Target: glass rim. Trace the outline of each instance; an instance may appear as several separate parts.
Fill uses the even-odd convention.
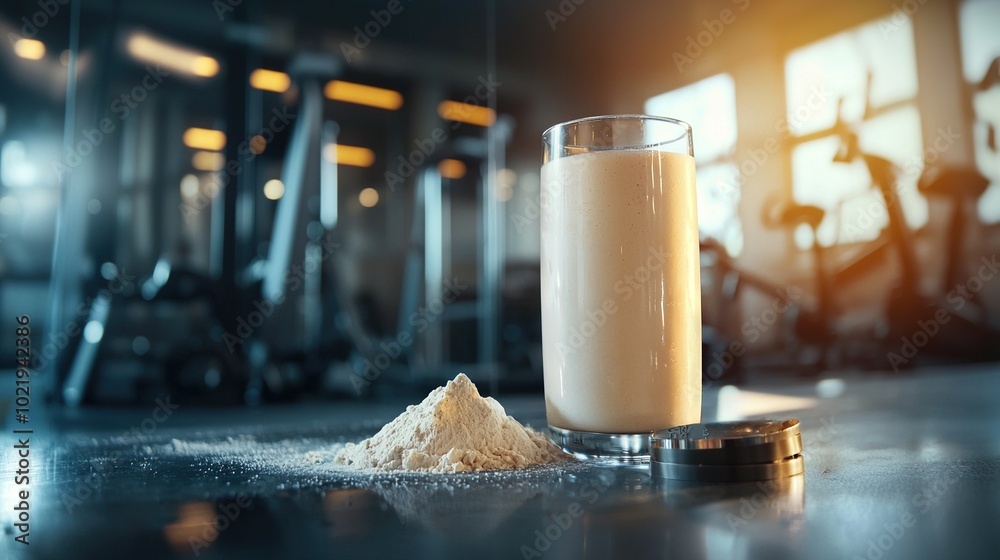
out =
[[[542,133],[543,144],[549,144],[547,137],[557,129],[590,122],[610,120],[637,120],[658,121],[680,126],[685,130],[684,134],[670,140],[637,146],[597,148],[598,151],[611,150],[642,149],[673,143],[686,136],[690,139],[693,132],[691,125],[683,120],[664,116],[640,114],[618,114],[614,115],[600,115],[575,119],[552,125]]]

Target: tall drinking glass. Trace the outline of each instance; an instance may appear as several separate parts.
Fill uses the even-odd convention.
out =
[[[700,274],[695,175],[691,127],[680,120],[652,116],[622,115],[586,118],[554,126],[543,133],[544,152],[541,174],[541,267],[544,381],[547,418],[551,437],[567,451],[584,458],[609,458],[631,461],[649,458],[649,432],[684,424],[701,422],[701,325]]]

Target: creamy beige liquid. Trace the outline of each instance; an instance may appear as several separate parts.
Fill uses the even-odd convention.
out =
[[[694,159],[689,155],[640,150],[617,150],[578,154],[551,161],[542,166],[541,266],[544,378],[548,424],[570,430],[612,433],[640,433],[700,421],[701,401],[701,324],[700,279]]]

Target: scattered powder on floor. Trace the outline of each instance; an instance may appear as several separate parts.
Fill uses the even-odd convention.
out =
[[[455,379],[434,390],[419,405],[413,405],[373,436],[356,444],[348,444],[336,457],[336,461],[353,469],[387,471],[417,471],[446,473],[519,468],[565,460],[567,456],[541,434],[523,426],[507,414],[502,406],[492,398],[480,396],[476,387],[466,375],[460,373]]]

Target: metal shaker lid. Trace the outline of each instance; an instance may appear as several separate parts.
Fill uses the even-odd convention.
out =
[[[685,480],[717,481],[737,481],[771,479],[800,474],[804,469],[801,437],[798,419],[757,420],[695,424],[680,426],[656,432],[651,437],[651,469],[654,476]]]

